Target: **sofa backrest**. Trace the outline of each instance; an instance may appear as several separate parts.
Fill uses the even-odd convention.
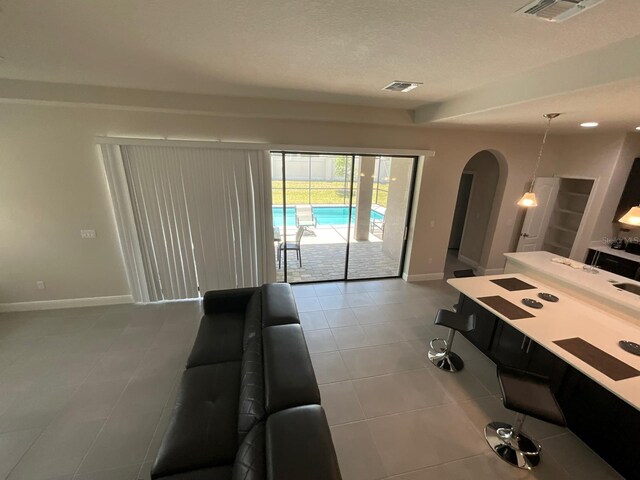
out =
[[[262,322],[264,328],[277,325],[295,324],[299,324],[300,322],[291,285],[284,283],[275,283],[273,284],[264,284],[262,287]]]
[[[269,415],[288,408],[311,404],[320,404],[320,394],[301,326],[296,324],[267,327],[263,331],[263,348],[265,391],[265,404],[266,410]]]

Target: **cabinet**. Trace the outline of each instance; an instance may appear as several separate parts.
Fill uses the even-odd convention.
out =
[[[628,259],[605,253],[600,252],[596,266],[601,269],[627,278],[634,279],[640,267],[640,262],[636,262]],[[591,265],[596,252],[594,249],[589,249],[585,263]]]

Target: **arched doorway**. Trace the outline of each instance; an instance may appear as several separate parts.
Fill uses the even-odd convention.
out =
[[[449,242],[445,267],[445,277],[453,277],[453,271],[464,269],[484,269],[482,262],[486,260],[485,250],[491,248],[487,238],[492,237],[490,229],[495,227],[495,209],[499,209],[499,201],[502,196],[499,192],[504,185],[501,181],[501,172],[499,160],[494,153],[484,150],[475,154],[466,164],[461,175]]]

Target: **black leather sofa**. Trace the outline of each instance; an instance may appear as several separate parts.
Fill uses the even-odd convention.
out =
[[[207,292],[203,300],[204,315],[184,373],[173,414],[152,470],[152,480],[341,480],[340,472],[325,413],[320,405],[320,394],[299,320],[291,287],[287,284],[266,284],[261,287]]]

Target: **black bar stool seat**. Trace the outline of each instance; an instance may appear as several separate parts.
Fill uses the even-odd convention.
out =
[[[461,370],[464,366],[464,362],[458,355],[451,351],[456,331],[468,332],[474,329],[476,320],[475,314],[465,315],[444,309],[440,309],[437,313],[434,322],[435,325],[443,326],[450,329],[447,339],[437,338],[431,340],[428,355],[429,360],[438,368],[452,373]]]
[[[476,276],[473,270],[471,269],[462,269],[464,270],[459,270],[453,271],[453,273],[454,277],[459,278],[475,277]]]
[[[522,430],[522,426],[527,416],[531,416],[540,420],[560,426],[566,426],[565,418],[551,389],[547,378],[528,372],[508,367],[500,366],[497,370],[503,401],[505,408],[515,411],[517,415],[513,426],[502,422],[492,422],[485,427],[485,438],[495,453],[505,461],[514,466],[525,469],[531,469],[539,463],[541,447],[539,443],[527,435]]]

